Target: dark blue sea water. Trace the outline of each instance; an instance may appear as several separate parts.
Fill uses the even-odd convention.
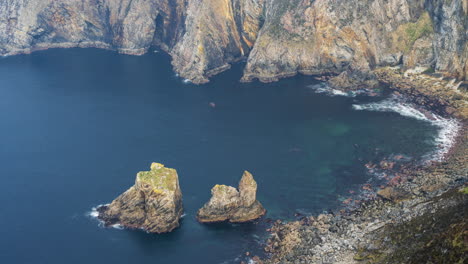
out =
[[[258,197],[267,209],[269,218],[293,219],[296,212],[312,214],[338,206],[351,189],[357,189],[370,178],[363,165],[397,152],[417,159],[434,149],[437,128],[429,123],[390,112],[356,111],[351,106],[381,100],[385,98],[331,96],[316,93],[308,86],[318,83],[310,77],[299,76],[271,84],[252,83],[244,84],[237,82],[242,74],[240,65],[215,77],[209,84],[199,86],[186,84],[173,73],[167,55],[152,53],[141,57],[120,55],[109,51],[89,49],[53,50],[0,59],[0,227],[0,263],[68,264],[77,263],[238,263],[247,250],[260,255],[259,243],[265,238],[265,224],[227,225],[201,225],[195,221],[196,211],[209,199],[211,187],[217,183],[236,186],[244,170],[249,170],[258,182]],[[186,215],[180,228],[169,234],[155,235],[142,232],[99,227],[98,222],[87,215],[92,207],[109,202],[132,185],[138,171],[147,170],[153,160],[177,169],[183,194]],[[209,107],[212,101],[217,107]]]

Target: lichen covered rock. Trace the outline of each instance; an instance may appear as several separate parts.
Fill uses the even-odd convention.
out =
[[[182,196],[176,170],[171,168],[166,168],[163,164],[157,163],[152,163],[150,171],[143,171],[138,173],[136,177],[135,185],[115,199],[111,204],[98,208],[99,215],[98,218],[104,221],[105,225],[111,225],[118,224],[130,228],[140,228],[152,233],[163,233],[171,231],[179,226],[179,220],[183,213]]]
[[[247,171],[245,171],[239,183],[239,190],[233,187],[224,185],[216,185],[211,189],[212,198],[198,211],[197,216],[198,221],[205,223],[221,222],[226,221],[239,223],[240,222],[246,222],[254,220],[264,215],[266,211],[261,204],[256,198],[257,184],[252,175]]]

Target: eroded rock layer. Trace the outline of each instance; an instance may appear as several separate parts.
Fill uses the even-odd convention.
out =
[[[107,225],[119,224],[129,228],[142,229],[154,233],[162,233],[169,232],[179,226],[179,220],[183,213],[182,196],[179,184],[177,173],[175,169],[167,168],[163,165],[158,163],[152,163],[150,171],[143,171],[138,173],[136,178],[135,185],[115,199],[111,204],[98,208],[99,218]]]
[[[239,183],[239,190],[233,187],[224,185],[215,185],[211,191],[212,196],[208,202],[198,211],[197,216],[198,221],[205,223],[221,222],[226,221],[237,223],[242,222],[246,222],[254,220],[264,215],[266,211],[261,204],[256,198],[257,184],[249,172],[245,171]]]

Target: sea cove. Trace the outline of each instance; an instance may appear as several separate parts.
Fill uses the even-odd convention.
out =
[[[440,134],[441,127],[407,105],[390,109],[381,106],[394,98],[385,89],[380,96],[370,97],[365,95],[345,96],[328,91],[319,94],[316,88],[322,84],[311,77],[299,76],[268,84],[238,82],[242,75],[240,64],[213,78],[210,83],[199,86],[185,83],[172,72],[168,57],[161,53],[150,53],[140,57],[121,55],[108,51],[89,49],[47,50],[46,51],[0,59],[0,153],[3,190],[0,194],[2,216],[0,222],[4,229],[0,243],[0,257],[7,263],[183,263],[199,260],[208,263],[238,263],[246,258],[245,251],[261,255],[268,225],[265,218],[294,220],[296,214],[309,215],[337,208],[353,193],[361,192],[362,186],[374,179],[365,166],[368,162],[378,163],[383,159],[397,155],[414,162],[421,162],[436,155],[451,138]],[[168,234],[154,235],[140,231],[101,227],[98,221],[91,216],[92,208],[109,202],[133,184],[136,172],[146,169],[152,161],[159,161],[178,171],[184,202],[185,215],[179,228]],[[240,225],[235,224],[200,225],[195,218],[196,212],[210,196],[209,190],[215,184],[236,185],[244,169],[252,172],[259,186],[257,195],[268,212],[264,219],[254,223]]]

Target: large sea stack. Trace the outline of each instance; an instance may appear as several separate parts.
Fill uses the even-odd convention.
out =
[[[256,198],[257,184],[252,175],[247,171],[245,171],[240,181],[238,190],[234,187],[223,185],[216,185],[211,189],[212,198],[198,211],[197,216],[198,221],[204,223],[210,223],[227,221],[237,223],[252,221],[264,215],[266,211],[259,201]]]
[[[179,220],[183,213],[182,196],[176,170],[171,168],[166,168],[163,164],[157,163],[151,163],[151,171],[143,171],[138,173],[136,177],[135,185],[119,196],[109,205],[103,206],[98,209],[99,214],[98,218],[104,221],[105,225],[110,225],[119,224],[128,228],[135,228],[143,229],[152,233],[163,233],[171,231],[179,226]]]

